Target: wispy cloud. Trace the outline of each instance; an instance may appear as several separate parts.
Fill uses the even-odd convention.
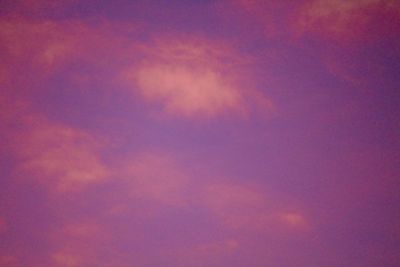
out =
[[[114,23],[98,23],[92,26],[81,20],[72,20],[67,22],[46,20],[39,21],[17,18],[0,20],[0,38],[4,45],[5,65],[0,66],[0,78],[7,75],[14,82],[18,74],[16,70],[23,70],[30,75],[18,79],[19,87],[23,90],[22,84],[40,84],[56,73],[63,72],[67,74],[67,81],[73,83],[99,81],[99,77],[90,73],[102,71],[101,83],[120,87],[122,84],[115,84],[115,80],[123,81],[123,86],[128,86],[127,94],[138,96],[149,104],[149,110],[158,110],[167,115],[189,118],[212,118],[231,115],[242,117],[252,111],[271,113],[273,106],[270,99],[250,85],[245,69],[253,62],[246,54],[240,53],[222,41],[192,36],[181,37],[169,36],[154,38],[149,41],[140,41],[132,37],[135,27]],[[82,73],[68,67],[76,64],[85,65],[86,71]],[[46,90],[44,86],[33,86]]]
[[[55,266],[66,267],[83,266],[82,264],[82,260],[76,255],[64,251],[61,251],[57,252],[52,255],[53,263],[57,265]]]
[[[203,40],[189,39],[168,40],[157,42],[145,50],[145,59],[137,65],[122,74],[123,79],[131,83],[131,87],[139,90],[139,94],[148,102],[159,106],[163,112],[172,115],[193,118],[205,117],[210,118],[234,113],[241,115],[249,111],[249,103],[260,105],[253,97],[251,88],[243,88],[244,84],[241,81],[241,73],[237,71],[236,67],[246,61],[240,55],[224,45]],[[263,104],[270,102],[266,99]],[[272,108],[268,104],[265,108]],[[257,96],[264,98],[261,94]]]
[[[93,264],[99,266],[108,266],[108,261],[104,262],[100,259],[102,254],[107,253],[112,253],[107,245],[111,241],[110,229],[105,228],[102,224],[98,223],[95,218],[91,218],[90,221],[84,221],[80,218],[75,217],[64,221],[62,226],[51,233],[50,243],[52,242],[52,248],[49,252],[49,259],[51,263],[51,266],[87,266]]]
[[[100,159],[98,152],[98,144],[94,138],[85,132],[61,124],[49,122],[48,120],[40,116],[32,116],[25,119],[28,132],[15,134],[15,138],[20,138],[25,141],[21,144],[18,140],[14,139],[14,149],[20,163],[16,175],[22,177],[33,177],[48,187],[51,192],[68,192],[79,191],[83,189],[87,186],[102,181],[107,177],[108,171]]]
[[[388,0],[358,0],[354,1],[336,0],[332,1],[326,0],[316,0],[305,3],[299,15],[298,31],[304,33],[311,33],[321,37],[346,43],[350,41],[355,41],[364,40],[376,37],[386,33],[393,33],[391,24],[399,22],[400,14],[400,7],[396,1]]]
[[[211,209],[224,225],[235,229],[253,232],[253,231],[263,233],[271,231],[271,229],[277,229],[282,225],[299,227],[301,228],[307,224],[306,220],[301,213],[293,212],[285,212],[290,207],[274,206],[277,200],[273,198],[268,198],[268,196],[249,187],[239,185],[221,184],[219,185],[211,185],[206,189],[204,198],[207,206]]]
[[[195,114],[203,114],[212,116],[227,110],[236,110],[241,101],[240,93],[236,90],[226,85],[223,81],[222,77],[216,72],[209,69],[198,71],[183,67],[167,65],[160,65],[141,69],[138,73],[138,84],[142,91],[143,96],[150,101],[159,101],[163,102],[165,110],[170,113],[180,114],[189,117]]]

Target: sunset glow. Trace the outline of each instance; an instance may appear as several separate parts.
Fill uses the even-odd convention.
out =
[[[150,1],[4,0],[0,5],[0,267],[349,267],[400,267],[400,2],[395,0],[312,0]]]

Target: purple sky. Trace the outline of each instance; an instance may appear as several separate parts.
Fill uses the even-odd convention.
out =
[[[400,267],[400,3],[395,0],[315,0],[150,1],[2,0],[0,8],[0,266],[11,267],[353,267]]]

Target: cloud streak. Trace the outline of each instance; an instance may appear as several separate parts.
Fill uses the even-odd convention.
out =
[[[240,82],[242,74],[237,71],[237,66],[244,63],[238,54],[218,43],[210,43],[189,38],[181,40],[161,42],[145,50],[146,58],[136,66],[122,73],[123,79],[130,83],[132,87],[137,89],[139,93],[146,101],[160,106],[161,110],[167,114],[189,118],[212,118],[231,113],[242,115],[249,111],[249,102],[253,103],[257,106],[270,110],[272,106],[267,98],[260,93],[257,98],[265,100],[257,102],[253,92],[250,88],[243,88],[245,84]]]
[[[0,12],[0,163],[0,246],[0,266],[95,266],[104,267],[119,266],[207,267],[224,266],[327,266],[397,266],[399,261],[396,244],[398,239],[398,160],[398,87],[400,5],[392,0],[359,0],[241,1],[124,1],[21,1],[5,1]]]
[[[15,174],[20,177],[32,176],[40,182],[47,186],[51,192],[72,192],[82,190],[89,185],[103,181],[107,176],[108,172],[97,153],[98,149],[95,139],[83,131],[59,124],[50,122],[46,119],[40,116],[31,116],[26,119],[28,132],[18,134],[14,137],[20,138],[25,141],[21,144],[18,140],[14,140],[14,145],[15,152],[20,161],[18,172]]]
[[[400,16],[400,7],[395,1],[389,0],[365,0],[349,1],[337,0],[333,1],[317,0],[305,4],[300,14],[299,19],[300,31],[304,33],[311,33],[324,38],[336,40],[343,43],[347,43],[355,41],[374,39],[385,34],[391,34],[391,24],[398,24]]]
[[[237,185],[222,184],[220,185],[212,185],[207,188],[205,192],[205,203],[214,213],[220,220],[223,225],[236,229],[252,232],[266,233],[278,229],[281,224],[292,227],[298,227],[301,229],[308,224],[304,216],[297,212],[286,212],[281,210],[289,207],[278,207],[273,204],[277,199],[269,198],[263,194],[245,186]]]

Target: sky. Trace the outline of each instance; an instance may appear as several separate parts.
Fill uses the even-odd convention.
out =
[[[229,1],[93,0],[0,0],[0,267],[320,267],[400,267],[400,2],[395,0],[233,0]]]

